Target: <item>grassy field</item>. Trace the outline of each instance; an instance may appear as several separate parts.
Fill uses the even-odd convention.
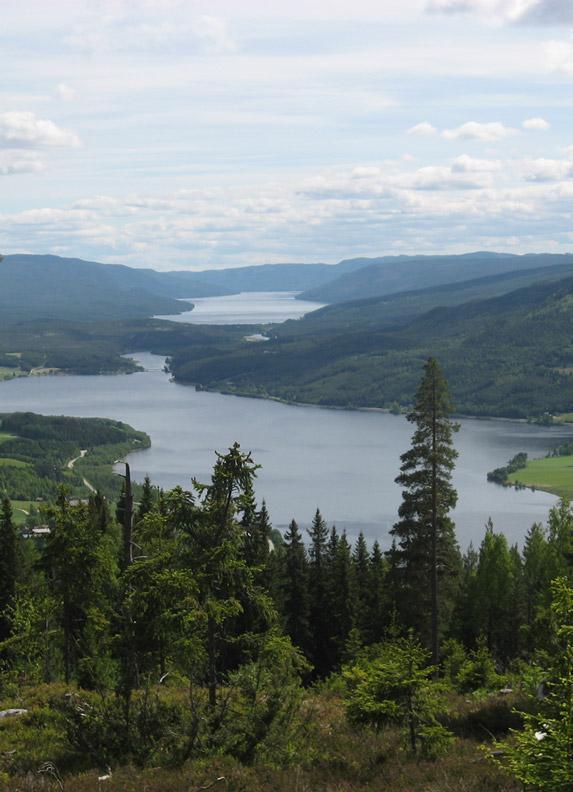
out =
[[[14,438],[14,435],[0,432],[0,444]]]
[[[17,500],[11,502],[12,504],[14,521],[16,525],[21,525],[25,523],[26,519],[29,514],[32,507],[38,505],[28,501],[15,501]]]
[[[396,727],[388,727],[378,732],[348,726],[342,700],[334,693],[309,690],[306,705],[308,714],[304,729],[312,745],[292,756],[290,763],[283,767],[257,760],[246,766],[230,756],[197,757],[179,765],[161,767],[154,764],[146,768],[113,766],[111,776],[105,767],[98,768],[87,750],[79,750],[67,741],[64,719],[53,706],[70,692],[79,692],[84,701],[91,701],[95,694],[56,684],[20,688],[16,696],[0,696],[0,709],[19,707],[28,710],[23,716],[6,719],[0,730],[0,790],[64,790],[74,792],[120,791],[125,792],[176,792],[212,789],[222,792],[372,792],[379,789],[395,792],[519,792],[520,786],[488,759],[493,737],[504,738],[510,728],[520,728],[520,719],[511,711],[518,701],[516,697],[490,695],[480,701],[453,694],[446,724],[456,737],[449,750],[435,761],[414,758],[408,750],[403,736]],[[157,688],[152,691],[164,701],[184,700],[188,689]],[[37,772],[47,761],[54,770],[51,774]],[[103,771],[107,777],[105,781],[97,782]],[[174,740],[181,736],[174,732]]]
[[[573,455],[530,460],[525,468],[509,475],[508,482],[521,484],[550,492],[559,496],[573,499]]]
[[[15,368],[1,367],[0,365],[0,380],[9,379],[22,375],[22,372],[20,368]]]
[[[21,468],[32,467],[29,463],[24,461],[7,457],[0,457],[0,466],[5,466],[12,467]]]

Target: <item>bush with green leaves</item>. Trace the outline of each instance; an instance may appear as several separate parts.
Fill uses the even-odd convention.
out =
[[[552,626],[553,656],[545,669],[545,676],[548,694],[535,713],[522,713],[525,723],[523,730],[513,732],[511,739],[499,746],[503,753],[502,758],[497,760],[505,767],[528,789],[550,792],[565,792],[573,789],[573,588],[565,578],[558,578],[552,585],[553,599],[551,609],[553,619]]]
[[[485,638],[483,636],[478,639],[478,643],[476,649],[469,653],[468,657],[461,665],[457,674],[456,684],[460,692],[473,692],[479,690],[492,690],[501,686],[503,678],[497,673],[495,663],[487,645]]]
[[[411,750],[415,755],[419,751],[424,758],[434,758],[447,749],[454,736],[439,723],[438,717],[445,708],[440,695],[443,691],[443,685],[432,680],[435,667],[428,665],[428,652],[412,637],[390,640],[369,650],[355,663],[343,669],[342,675],[346,685],[346,701],[348,718],[352,724],[372,727],[377,731],[390,724],[399,725],[405,730]]]

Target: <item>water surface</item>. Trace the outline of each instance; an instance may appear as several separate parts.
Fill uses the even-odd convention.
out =
[[[283,322],[289,319],[297,319],[310,312],[324,306],[320,303],[308,301],[300,301],[293,298],[300,292],[258,292],[254,293],[243,293],[220,297],[190,299],[185,301],[194,304],[193,310],[177,315],[155,317],[175,322],[197,324],[249,324],[258,323],[262,324]]]
[[[409,447],[412,428],[403,417],[377,412],[333,410],[203,392],[172,382],[163,369],[163,359],[147,353],[135,356],[148,370],[132,375],[23,378],[0,383],[0,411],[30,410],[43,413],[116,418],[150,434],[153,447],[129,456],[135,479],[142,480],[147,472],[155,483],[167,488],[179,483],[189,487],[192,476],[208,481],[216,450],[224,451],[237,439],[261,466],[256,489],[259,500],[265,497],[275,526],[284,527],[292,517],[308,525],[318,505],[327,519],[354,536],[360,530],[387,545],[388,530],[395,520],[401,492],[393,482],[399,467],[399,455]],[[530,524],[544,519],[555,498],[547,493],[508,489],[486,482],[487,471],[504,463],[519,450],[541,456],[568,434],[563,428],[534,426],[509,421],[464,419],[455,441],[460,455],[454,476],[460,499],[455,515],[461,545],[480,542],[486,520],[491,516],[497,528],[504,531],[511,541],[521,541]]]

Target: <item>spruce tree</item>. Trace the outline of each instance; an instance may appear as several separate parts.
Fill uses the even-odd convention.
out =
[[[149,475],[146,475],[142,486],[141,495],[138,506],[136,516],[136,522],[141,521],[148,513],[152,511],[155,505],[156,497],[156,491],[152,485]]]
[[[330,671],[330,620],[328,594],[328,528],[318,508],[311,526],[308,532],[311,540],[309,552],[309,583],[312,644],[311,658],[317,674],[322,675]]]
[[[368,577],[369,589],[367,601],[368,627],[364,626],[365,632],[363,639],[368,643],[376,643],[381,641],[392,616],[388,586],[389,579],[388,570],[388,563],[381,550],[379,543],[375,540],[369,560]]]
[[[342,658],[345,646],[355,625],[356,598],[351,549],[344,531],[337,540],[335,553],[330,571],[330,590],[329,594],[330,606],[332,662],[336,668]]]
[[[310,613],[308,563],[305,547],[296,521],[292,520],[284,536],[283,572],[282,581],[282,604],[285,630],[295,645],[308,654],[311,642],[309,621]]]
[[[390,532],[398,539],[398,557],[400,576],[400,600],[398,604],[407,625],[416,627],[431,650],[433,664],[438,664],[440,638],[451,602],[451,583],[459,568],[459,553],[456,542],[454,525],[448,514],[457,503],[457,495],[451,480],[457,453],[453,446],[453,434],[459,427],[450,420],[451,406],[447,383],[436,359],[430,358],[424,366],[424,373],[416,394],[413,410],[406,418],[415,425],[411,448],[401,456],[400,473],[396,480],[403,490],[398,522]]]
[[[486,527],[486,533],[479,550],[479,559],[476,574],[475,600],[476,606],[476,621],[479,631],[485,636],[489,650],[500,659],[507,660],[511,652],[511,617],[514,604],[512,599],[513,579],[512,561],[506,537],[500,533],[495,533],[490,519]]]
[[[370,559],[364,535],[360,531],[353,553],[353,562],[356,600],[355,607],[356,626],[363,642],[367,642],[371,626],[370,601],[374,592],[370,575]]]
[[[544,528],[539,524],[533,524],[526,537],[523,553],[524,619],[524,627],[526,647],[530,654],[541,645],[539,638],[547,635],[549,626],[550,577],[549,548]]]
[[[10,637],[10,621],[8,615],[8,609],[14,600],[16,585],[16,572],[17,536],[13,518],[12,507],[8,498],[3,498],[0,511],[0,643]]]

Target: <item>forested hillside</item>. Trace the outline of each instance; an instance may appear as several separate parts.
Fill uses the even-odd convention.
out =
[[[507,254],[477,252],[460,255],[383,257],[371,260],[365,259],[358,260],[363,266],[323,286],[303,292],[298,298],[328,303],[343,302],[440,285],[465,281],[486,276],[521,270],[560,266],[573,266],[573,255],[532,254],[520,256]]]
[[[13,500],[26,503],[55,500],[60,486],[65,485],[73,496],[85,498],[96,489],[111,498],[117,497],[121,488],[121,479],[113,473],[113,462],[130,452],[148,447],[150,443],[148,435],[118,421],[95,418],[73,418],[58,416],[49,417],[28,413],[0,414],[0,492]]]
[[[382,407],[408,404],[415,382],[415,373],[420,362],[432,354],[441,360],[459,413],[526,417],[548,412],[568,412],[573,404],[573,347],[570,341],[573,329],[573,279],[538,284],[487,300],[475,301],[448,308],[436,308],[399,327],[375,326],[366,303],[363,322],[359,305],[351,327],[334,323],[325,331],[314,333],[315,319],[302,320],[296,333],[270,331],[267,343],[252,346],[237,339],[232,346],[198,343],[172,355],[172,370],[178,379],[225,391],[337,406]],[[328,323],[328,311],[322,315]]]
[[[35,255],[7,255],[0,263],[0,309],[3,324],[47,321],[88,322],[151,316],[161,314],[176,314],[189,309],[187,304],[183,305],[174,298],[201,297],[229,293],[225,289],[204,284],[193,273],[159,273],[152,270],[140,270],[118,265],[108,265],[76,259]]]

